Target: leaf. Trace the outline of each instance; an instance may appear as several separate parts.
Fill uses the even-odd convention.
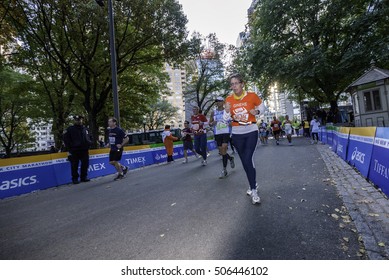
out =
[[[281,196],[277,196],[278,199],[281,199]]]
[[[175,206],[176,204],[177,203],[173,203],[172,205],[171,203],[171,206]]]
[[[331,214],[331,218],[332,217],[337,220],[339,219],[339,216],[336,214]]]
[[[335,211],[339,213],[341,211],[337,208],[335,208]]]
[[[339,227],[343,229],[344,227],[345,229],[345,226],[342,222],[341,224],[340,222]]]
[[[355,229],[351,229],[352,232],[356,233],[358,231]]]
[[[291,207],[287,207],[291,210],[293,210],[293,208]]]
[[[372,217],[378,217],[381,215],[374,213],[369,213],[368,215]]]
[[[347,242],[349,242],[349,238],[345,237],[343,237],[343,240]]]
[[[383,247],[385,247],[385,243],[384,242],[380,242],[379,241],[378,246]]]

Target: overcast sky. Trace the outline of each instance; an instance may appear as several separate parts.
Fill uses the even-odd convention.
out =
[[[244,27],[247,22],[247,11],[251,4],[252,0],[177,0],[183,6],[183,10],[189,20],[187,27],[191,35],[194,30],[205,36],[211,33],[216,33],[217,36],[220,42],[236,45],[236,41],[240,32],[244,31]]]

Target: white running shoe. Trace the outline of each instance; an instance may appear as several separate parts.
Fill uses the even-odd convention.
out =
[[[246,193],[247,195],[251,196],[252,192],[251,188],[249,186],[249,188]],[[254,190],[258,190],[258,184],[256,184],[256,189]]]
[[[253,190],[251,194],[252,204],[254,204],[254,205],[258,203],[259,205],[260,201],[260,197],[259,197],[256,189],[254,190]]]
[[[202,160],[201,164],[202,162],[202,166],[206,166],[207,165],[207,161],[206,160]]]
[[[181,163],[185,164],[188,163],[188,159],[186,159]]]
[[[226,169],[223,169],[220,174],[219,177],[219,179],[223,179],[223,178],[227,177],[228,173]]]

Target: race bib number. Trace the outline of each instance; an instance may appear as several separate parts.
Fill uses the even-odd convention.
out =
[[[109,142],[111,145],[115,145],[115,137],[109,137]]]
[[[199,130],[199,124],[193,124],[193,129],[195,130]]]
[[[223,122],[218,122],[216,126],[218,130],[219,130],[227,128],[227,124]]]
[[[276,122],[274,125],[275,128],[278,128],[279,126]]]

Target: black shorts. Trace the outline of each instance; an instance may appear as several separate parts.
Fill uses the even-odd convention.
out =
[[[281,130],[275,130],[277,131],[273,131],[273,135],[276,135],[281,133]]]
[[[112,161],[120,161],[122,157],[123,149],[120,149],[116,151],[112,150],[111,149],[109,155],[109,159],[110,163]]]
[[[224,133],[226,134],[220,134],[214,135],[214,137],[218,147],[222,146],[223,143],[228,144],[228,143],[230,140],[230,134],[228,133]]]
[[[193,150],[193,142],[192,140],[190,141],[183,141],[183,149],[186,150]]]

